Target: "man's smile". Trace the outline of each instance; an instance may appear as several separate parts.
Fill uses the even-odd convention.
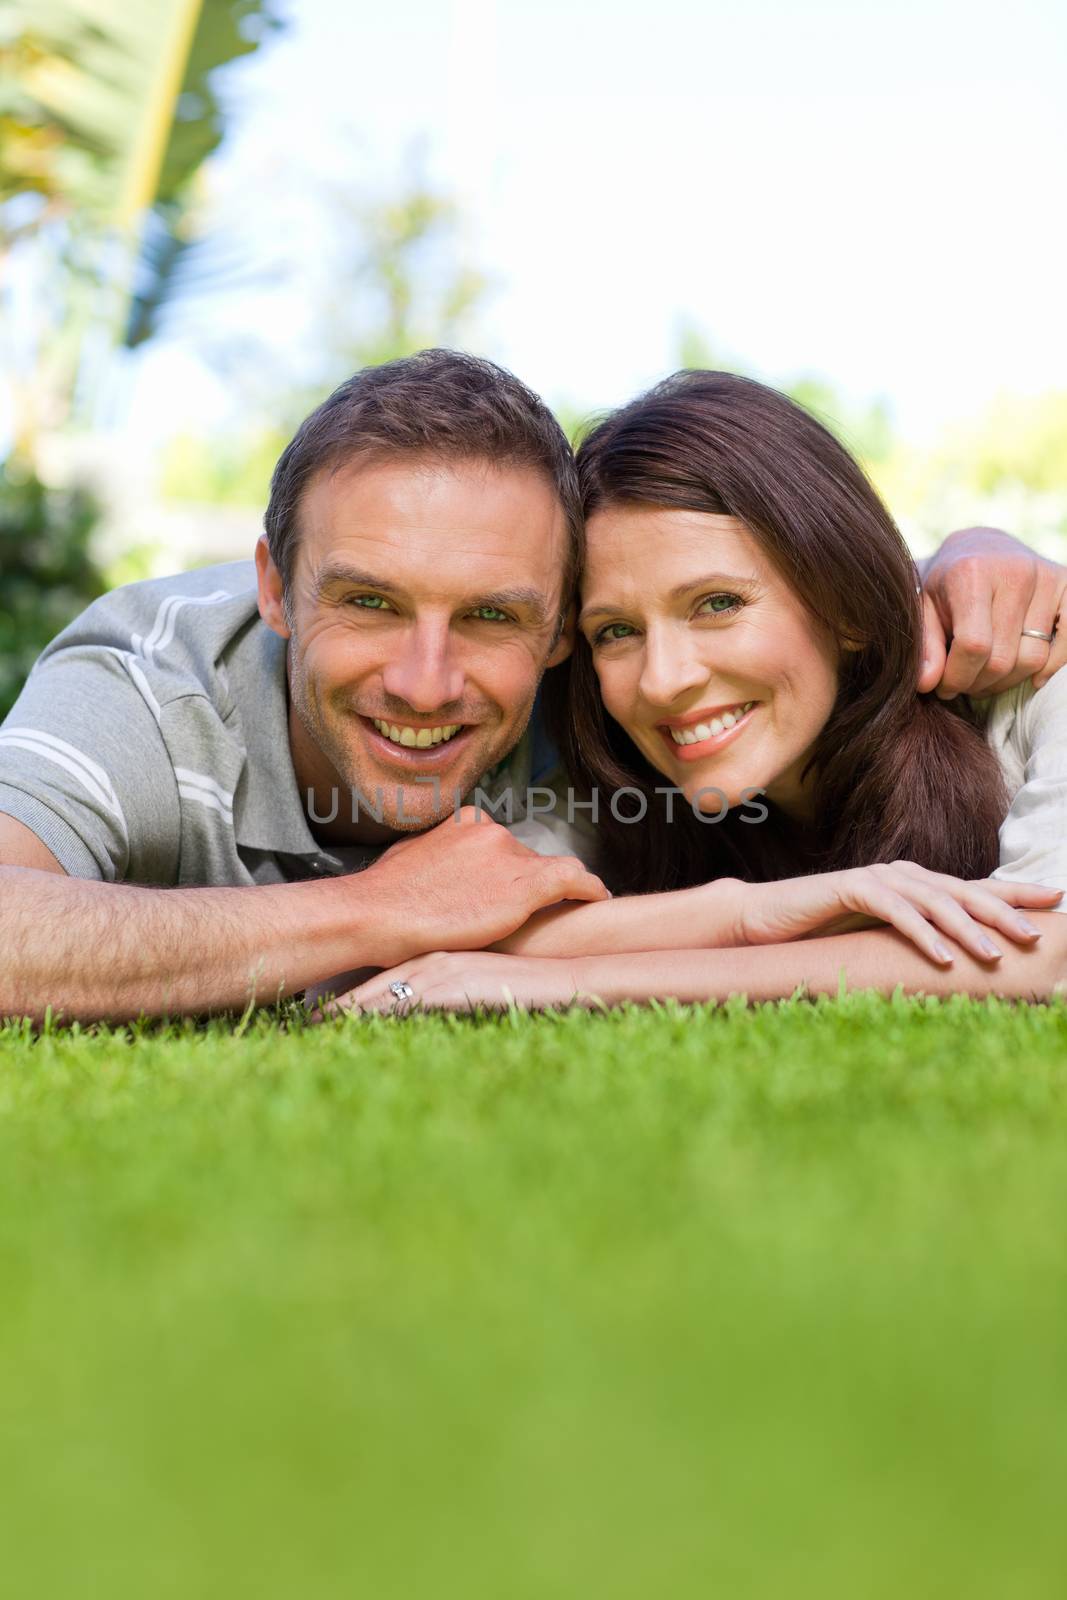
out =
[[[407,748],[425,749],[449,741],[461,730],[462,724],[448,724],[432,726],[395,723],[375,718],[373,722],[377,731],[392,742]]]
[[[419,724],[393,721],[359,714],[358,719],[365,732],[366,744],[373,755],[380,761],[412,771],[431,771],[449,766],[468,744],[475,729],[474,725],[449,723]]]

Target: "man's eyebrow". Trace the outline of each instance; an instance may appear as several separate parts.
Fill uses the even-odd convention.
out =
[[[757,582],[754,574],[743,575],[735,573],[713,572],[677,585],[670,591],[667,598],[672,601],[680,599],[697,589],[706,589],[718,586],[734,586],[738,588],[750,588]],[[578,622],[582,625],[592,617],[613,614],[627,609],[624,603],[606,603],[583,607]]]
[[[543,620],[549,615],[545,597],[539,589],[519,586],[472,598],[468,603],[473,607],[491,607],[495,609],[520,608],[525,607],[534,613],[538,620]]]
[[[314,583],[315,593],[319,594],[332,584],[344,582],[390,594],[397,594],[401,592],[399,586],[368,571],[340,562],[333,561],[326,564],[317,572]]]
[[[467,596],[459,603],[469,608],[490,607],[496,609],[525,608],[533,612],[537,621],[545,621],[549,612],[546,598],[540,590],[532,587],[517,586],[488,593],[480,593]],[[342,562],[333,561],[326,564],[318,572],[315,579],[315,593],[320,594],[334,583],[348,583],[389,595],[398,595],[404,592],[402,587],[367,571]]]

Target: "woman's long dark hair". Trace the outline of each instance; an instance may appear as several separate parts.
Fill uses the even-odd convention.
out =
[[[969,702],[917,695],[922,614],[913,561],[896,526],[857,463],[816,419],[776,390],[732,374],[692,371],[677,374],[600,422],[579,447],[578,462],[585,514],[620,503],[729,515],[743,522],[818,625],[861,648],[842,652],[837,699],[812,755],[815,826],[802,831],[772,805],[765,822],[744,821],[745,807],[716,823],[698,820],[681,796],[673,796],[673,819],[668,823],[662,778],[603,707],[589,646],[580,634],[571,660],[545,678],[549,714],[575,788],[600,795],[599,822],[605,874],[612,887],[633,893],[678,888],[726,875],[759,880],[902,859],[965,878],[986,877],[998,863],[998,829],[1009,805],[998,765]],[[607,798],[622,787],[640,791],[648,805],[643,822],[618,821]]]

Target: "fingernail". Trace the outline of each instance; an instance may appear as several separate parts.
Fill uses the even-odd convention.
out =
[[[988,938],[983,936],[979,942],[983,953],[992,958],[999,957],[1002,953],[998,947]]]
[[[942,961],[949,962],[953,961],[953,955],[950,949],[943,943],[939,941],[934,946],[934,951],[937,958]]]
[[[1022,932],[1031,937],[1040,937],[1040,930],[1025,917],[1020,915],[1017,919],[1018,925]]]

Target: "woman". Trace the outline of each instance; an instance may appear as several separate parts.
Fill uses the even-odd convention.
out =
[[[851,456],[810,415],[773,390],[730,374],[678,374],[601,423],[581,446],[579,465],[588,524],[579,636],[571,664],[555,676],[568,714],[559,723],[565,758],[578,786],[601,797],[599,824],[607,881],[635,898],[547,912],[508,942],[507,954],[428,956],[372,981],[345,998],[352,1004],[391,1007],[398,992],[423,1005],[564,1004],[574,999],[721,998],[736,991],[760,998],[851,986],[1044,997],[1067,975],[1067,921],[1053,912],[1067,883],[1067,680],[1059,673],[1039,692],[1025,685],[983,706],[916,695],[922,622],[912,559],[888,514]],[[845,909],[893,924],[885,929],[840,922]],[[998,947],[979,922],[1007,936]],[[937,929],[955,938],[955,958]],[[1030,924],[1007,901],[1029,909]]]

